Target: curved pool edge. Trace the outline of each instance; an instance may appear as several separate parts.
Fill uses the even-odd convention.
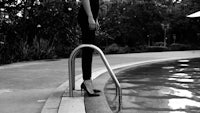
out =
[[[86,97],[85,100],[85,105],[87,113],[112,113],[109,111],[111,111],[104,93],[105,92],[104,90],[105,86],[109,79],[111,79],[107,71],[99,71],[102,73],[96,72],[96,79],[95,77],[94,82],[95,88],[102,90],[101,96],[99,97],[94,97],[90,98]],[[175,58],[161,59],[156,60],[140,61],[142,62],[131,63],[119,65],[113,66],[114,73],[116,74],[133,67],[142,66],[146,65],[151,64],[162,62],[177,60],[183,59],[187,59],[200,58],[200,57],[179,57]],[[102,104],[103,103],[105,104]],[[123,106],[123,103],[122,104]],[[106,104],[108,105],[105,105]]]
[[[152,87],[149,83],[151,82],[144,83],[144,81],[148,81],[148,77],[144,79],[139,76],[143,76],[143,74],[149,76],[150,75],[155,75],[150,72],[154,72],[154,71],[149,71],[151,66],[161,64],[176,62],[177,68],[174,69],[176,73],[180,74],[185,73],[181,71],[184,69],[187,72],[187,67],[183,66],[180,66],[180,64],[185,64],[189,63],[190,59],[192,61],[199,61],[200,57],[184,57],[186,58],[168,60],[164,60],[159,62],[155,62],[133,66],[126,67],[122,69],[116,71],[117,75],[117,76],[121,82],[122,88],[125,90],[123,96],[124,96],[123,101],[124,99],[125,106],[123,106],[123,110],[119,113],[140,113],[140,109],[142,113],[152,113],[156,112],[163,113],[185,113],[190,110],[195,112],[196,113],[195,110],[199,110],[200,103],[198,97],[199,99],[199,95],[195,95],[197,93],[193,92],[194,94],[193,98],[188,97],[188,93],[190,91],[192,92],[193,90],[188,89],[188,90],[182,87],[182,89],[176,86],[174,87],[170,85],[169,91],[166,91],[166,88],[161,88],[164,93],[158,93],[158,96],[154,91],[159,87],[165,87],[162,83],[157,86],[153,83]],[[114,84],[110,79],[105,89],[106,94],[108,103],[112,103],[112,99],[113,99],[115,95]],[[169,108],[165,108],[166,106],[163,107],[162,104],[158,104],[158,107],[156,107],[155,108],[156,104],[150,104],[151,101],[154,102],[154,100],[164,101],[168,100],[169,102]],[[175,96],[166,96],[161,97],[160,94],[164,94],[169,92],[174,88],[172,95],[178,95],[181,97]],[[199,72],[199,67],[198,63],[196,63],[198,66],[194,66],[191,62],[191,67],[193,67],[196,72]],[[186,101],[175,106],[175,102],[176,104],[179,103],[174,101],[179,101],[180,103],[180,99]],[[186,82],[190,85],[191,85],[189,81],[184,82],[183,80],[183,84],[187,84],[186,83]],[[160,76],[161,75],[159,72],[155,71],[157,74],[154,74]],[[147,107],[147,104],[154,106],[154,107]],[[192,109],[193,106],[198,107],[198,109]],[[133,79],[135,74],[139,77],[134,78],[137,80]],[[151,87],[150,90],[146,90],[146,87]],[[142,89],[138,89],[141,83]],[[185,92],[179,95],[179,91]],[[170,82],[167,82],[166,87],[168,87],[169,83]],[[176,72],[180,68],[181,72]],[[151,90],[154,86],[154,84],[156,88]],[[147,86],[142,87],[145,83]],[[134,74],[129,72],[131,72],[135,72],[136,73]],[[166,77],[167,74],[162,74]],[[159,77],[155,76],[156,79],[161,77]],[[159,71],[161,67],[158,66]],[[143,107],[136,107],[137,105]],[[189,66],[188,65],[188,70],[190,70]],[[139,70],[143,68],[143,71]],[[194,80],[197,77],[193,77]],[[129,95],[127,91],[127,89],[129,91]],[[185,103],[185,109],[183,106]],[[132,109],[134,111],[128,111]],[[170,70],[166,68],[165,70]],[[195,102],[194,98],[197,100]],[[112,109],[112,104],[110,104]],[[135,105],[133,106],[131,108],[131,105]],[[192,95],[190,94],[189,94],[190,97]],[[187,74],[191,76],[193,75]],[[158,99],[156,98],[154,97],[158,97]],[[143,102],[142,98],[144,98]],[[170,98],[169,100],[166,98]],[[149,72],[152,74],[147,73]],[[194,88],[193,86],[190,87]],[[159,91],[161,91],[160,88]],[[197,76],[200,74],[196,75]],[[177,82],[180,83],[182,82]],[[146,99],[147,101],[144,100]],[[177,107],[179,106],[180,108]]]

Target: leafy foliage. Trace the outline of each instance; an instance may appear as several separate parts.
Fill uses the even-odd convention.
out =
[[[103,49],[108,53],[123,53],[124,51],[129,52],[138,52],[147,50],[150,48],[151,51],[163,49],[155,46],[158,42],[163,42],[164,37],[166,37],[167,46],[169,46],[169,50],[178,49],[182,50],[188,48],[192,49],[199,48],[200,32],[199,34],[200,24],[200,18],[188,18],[185,16],[199,10],[200,8],[200,4],[199,0],[126,0],[122,0],[125,2],[113,1],[110,2],[100,2],[100,21],[101,29],[96,32],[97,38],[97,45]],[[78,11],[79,5],[77,2],[69,0],[70,1],[65,2],[61,0],[56,0],[45,2],[41,2],[41,0],[1,0],[0,5],[0,59],[0,64],[15,62],[19,61],[52,58],[59,58],[68,57],[70,53],[80,42],[80,28],[78,27],[76,18]],[[168,27],[161,25],[169,25]],[[152,46],[154,47],[147,47]]]
[[[128,1],[122,3],[116,2],[112,3],[106,16],[102,19],[101,28],[109,34],[114,39],[112,43],[116,43],[123,46],[127,45],[130,47],[135,47],[148,44],[148,40],[153,45],[154,43],[163,41],[165,33],[165,31],[162,27],[162,24],[166,25],[167,23],[169,26],[166,30],[167,43],[170,44],[175,41],[181,43],[188,43],[198,45],[200,44],[196,43],[199,39],[197,35],[199,31],[199,19],[190,19],[185,16],[199,9],[199,4],[198,0],[192,0],[194,1],[186,0],[182,0],[182,3],[178,0],[174,1],[170,0],[145,0],[141,1],[133,0]]]
[[[0,24],[1,26],[1,34],[5,37],[4,44],[0,46],[4,49],[1,50],[1,55],[0,59],[1,63],[7,63],[19,61],[24,60],[29,60],[42,59],[51,58],[68,57],[70,53],[79,43],[79,28],[77,27],[76,18],[78,6],[75,2],[59,2],[61,1],[48,2],[44,4],[37,4],[34,0],[27,7],[24,3],[23,7],[16,3],[16,1],[12,1],[5,9],[3,15],[10,17],[7,19],[3,18]],[[14,4],[12,10],[8,10],[11,6],[10,4]],[[7,1],[5,1],[3,6],[7,6]],[[21,13],[21,16],[17,16],[17,13]],[[14,15],[16,15],[12,17],[15,19],[11,19],[12,15]],[[16,12],[15,14],[11,12]]]

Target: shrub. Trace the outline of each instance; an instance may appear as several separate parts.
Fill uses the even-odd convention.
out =
[[[177,43],[174,43],[169,46],[169,50],[176,51],[187,50],[191,49],[191,46],[189,45]]]
[[[104,52],[107,54],[115,54],[115,53],[119,54],[126,53],[130,52],[130,48],[127,46],[122,47],[118,45],[115,43],[113,44],[112,44],[109,46],[105,48]]]
[[[150,46],[146,48],[146,51],[151,52],[159,52],[168,50],[168,48],[163,46]]]
[[[141,52],[145,52],[147,47],[145,46],[147,45],[138,45],[140,46],[131,47],[131,48],[130,52],[134,52],[138,53]]]

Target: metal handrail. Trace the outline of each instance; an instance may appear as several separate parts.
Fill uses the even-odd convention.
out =
[[[111,68],[104,54],[101,49],[94,45],[90,44],[83,44],[79,46],[73,50],[71,54],[68,62],[69,74],[69,96],[72,97],[73,97],[73,90],[75,90],[75,58],[77,55],[77,54],[81,48],[91,48],[95,50],[100,54],[101,58],[105,65],[109,73],[115,84],[117,88],[116,89],[116,95],[119,96],[119,102],[118,111],[120,111],[122,107],[121,108],[122,102],[122,92],[120,84],[114,73]]]

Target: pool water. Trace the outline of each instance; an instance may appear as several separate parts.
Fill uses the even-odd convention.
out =
[[[186,59],[171,61],[152,64],[136,67],[131,68],[120,72],[116,74],[122,88],[122,109],[119,113],[200,113],[200,58],[195,59]],[[113,101],[115,94],[115,86],[111,79],[109,80],[105,88],[105,94],[108,102],[112,110],[116,109],[117,105],[118,105],[117,101]]]

